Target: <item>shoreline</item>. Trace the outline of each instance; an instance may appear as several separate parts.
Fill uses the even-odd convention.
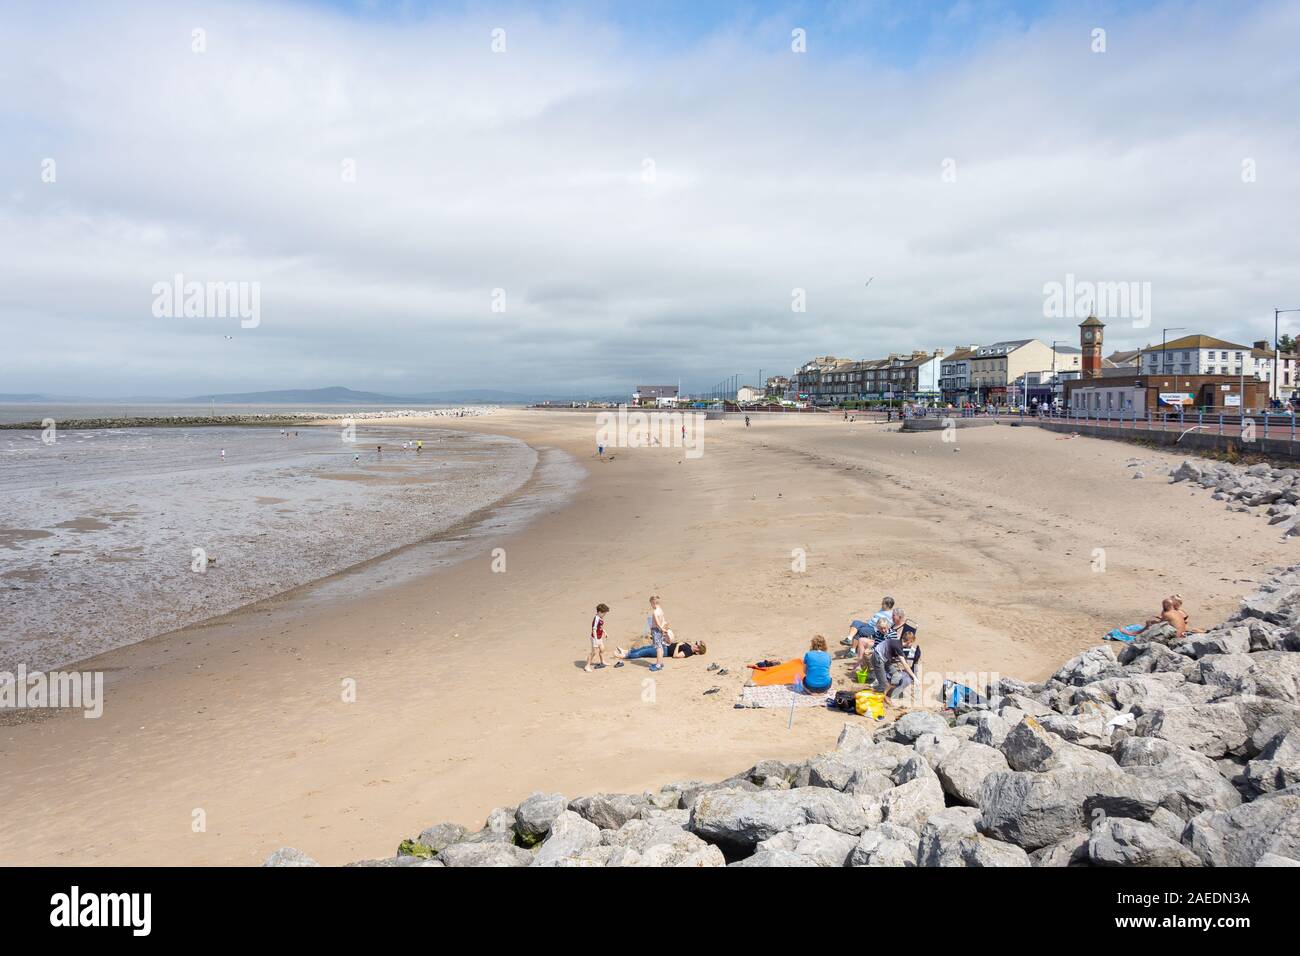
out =
[[[800,712],[789,730],[786,713],[732,708],[747,661],[800,654],[813,632],[837,642],[849,620],[890,592],[922,623],[928,670],[997,672],[1038,680],[1112,626],[1146,614],[1153,596],[1181,589],[1198,616],[1225,617],[1256,574],[1288,552],[1272,542],[1257,542],[1242,518],[1157,480],[1130,483],[1123,448],[1110,443],[1060,442],[1032,429],[977,429],[962,437],[960,459],[948,444],[809,418],[804,428],[713,422],[703,458],[691,462],[667,449],[618,450],[614,461],[596,461],[593,420],[529,410],[449,426],[488,431],[567,451],[590,472],[580,497],[489,543],[505,552],[505,574],[481,557],[293,615],[276,615],[277,600],[89,661],[110,678],[104,719],[56,719],[0,730],[0,757],[10,769],[0,787],[9,814],[0,824],[1,862],[256,864],[277,846],[304,846],[325,864],[390,855],[394,833],[417,833],[432,820],[481,821],[492,807],[538,788],[565,793],[639,792],[671,779],[709,779],[758,755],[795,761],[829,748],[843,723],[832,713]],[[705,671],[708,661],[674,661],[656,681],[638,665],[583,674],[586,623],[597,600],[611,604],[609,650],[638,638],[648,593],[660,593],[681,637],[705,639],[727,678]],[[204,835],[189,831],[189,814],[200,807],[211,821]],[[1090,565],[1092,551],[1104,544],[1110,568],[1100,577]],[[356,680],[357,702],[338,700],[343,678]],[[1221,545],[1209,562],[1193,545],[1209,537]],[[807,572],[791,572],[794,548],[807,553]],[[836,687],[848,687],[849,665],[836,661]],[[1174,506],[1185,518],[1173,532],[1162,518]],[[988,493],[1010,481],[1015,497]]]

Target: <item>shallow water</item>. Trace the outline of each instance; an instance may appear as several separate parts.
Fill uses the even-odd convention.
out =
[[[463,529],[464,520],[525,486],[538,463],[538,453],[515,439],[407,426],[357,427],[355,444],[346,442],[339,428],[300,428],[295,436],[275,428],[189,428],[61,431],[52,445],[43,444],[40,432],[0,432],[0,670],[52,668],[181,627],[357,565],[362,577],[351,586],[370,586],[450,561],[473,545],[472,528],[521,520],[571,487],[576,477],[557,460],[499,515],[488,509]],[[381,573],[371,561],[396,550],[400,554]],[[417,438],[425,441],[422,453],[400,446]]]

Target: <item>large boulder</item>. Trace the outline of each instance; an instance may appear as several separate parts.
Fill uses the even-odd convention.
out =
[[[542,841],[549,831],[553,821],[567,809],[567,802],[561,794],[534,792],[519,805],[515,814],[515,829],[521,844],[525,846],[532,846]]]
[[[882,823],[863,832],[849,858],[849,865],[857,867],[915,867],[919,838],[915,830],[887,823]]]
[[[799,825],[821,823],[841,832],[857,835],[865,828],[866,820],[861,804],[855,797],[828,788],[806,787],[787,790],[768,790],[753,792],[733,789],[709,791],[699,797],[691,809],[689,828],[693,833],[735,855],[748,855],[760,842]]]
[[[808,761],[808,786],[823,787],[841,791],[847,790],[859,767],[849,760],[847,753],[837,751],[815,756]]]
[[[629,821],[640,817],[643,811],[653,806],[644,795],[616,794],[596,794],[591,796],[575,799],[569,803],[567,808],[601,829],[617,829]]]
[[[483,843],[501,843],[514,844],[516,840],[515,821],[516,807],[497,807],[490,812],[482,829],[466,837],[460,842]]]
[[[1246,777],[1252,789],[1258,793],[1268,793],[1300,784],[1300,730],[1292,729],[1275,735],[1256,759],[1249,762]]]
[[[1091,766],[1106,770],[1115,764],[1109,756],[1069,742],[1047,730],[1037,718],[1027,715],[1005,738],[1000,749],[1012,770],[1040,772],[1063,767],[1076,767]]]
[[[904,743],[911,743],[924,734],[946,734],[950,729],[949,724],[941,715],[928,711],[914,711],[905,715],[893,724],[893,740]]]
[[[1057,842],[1039,849],[1030,854],[1033,866],[1038,867],[1056,867],[1085,866],[1090,864],[1088,851],[1090,835],[1087,831],[1080,831],[1068,835]]]
[[[1208,866],[1252,866],[1267,853],[1300,861],[1300,794],[1295,787],[1224,811],[1208,811],[1192,818],[1182,841]]]
[[[446,847],[438,856],[438,860],[446,867],[490,867],[494,868],[528,866],[533,862],[533,854],[522,848],[505,842],[463,842]]]
[[[935,770],[944,792],[959,803],[972,807],[977,806],[983,782],[990,774],[1009,769],[1005,756],[996,748],[973,742],[966,742],[941,758]]]
[[[892,824],[909,828],[919,833],[932,813],[945,809],[944,792],[937,776],[923,758],[914,758],[896,770],[895,779],[900,785],[885,793],[880,801],[883,820]]]
[[[534,858],[533,865],[542,866],[552,866],[563,859],[576,856],[582,852],[601,843],[601,829],[575,812],[567,809],[552,821],[547,835],[541,844]]]
[[[1197,659],[1211,655],[1243,655],[1251,651],[1251,632],[1249,626],[1238,626],[1223,630],[1218,630],[1190,636],[1187,642],[1191,655]]]
[[[999,715],[991,712],[984,711],[974,715],[972,723],[976,729],[972,741],[992,747],[999,747],[1013,727]]]
[[[427,848],[435,855],[450,845],[461,842],[467,838],[468,834],[466,828],[456,823],[440,823],[425,829],[418,836],[415,842],[419,845]]]
[[[913,746],[914,752],[925,759],[930,765],[932,769],[937,767],[938,763],[946,756],[962,745],[963,739],[954,733],[949,732],[940,735],[932,734],[923,734],[914,741]]]
[[[263,864],[264,867],[319,867],[319,863],[298,849],[290,847],[282,847],[271,853]]]
[[[1159,738],[1147,737],[1128,737],[1119,741],[1113,751],[1117,762],[1129,774],[1160,795],[1160,805],[1185,821],[1207,810],[1230,809],[1240,804],[1241,797],[1237,789],[1220,772],[1214,761],[1204,755]]]
[[[1216,703],[1159,707],[1139,718],[1135,726],[1135,735],[1157,737],[1211,757],[1219,757],[1246,744],[1249,732],[1236,706],[1228,702]]]
[[[920,832],[916,860],[918,866],[934,867],[952,864],[945,862],[946,854],[951,853],[956,860],[956,845],[961,838],[976,835],[980,819],[980,811],[973,807],[952,807],[942,809],[930,815]]]
[[[776,835],[760,843],[755,853],[780,850],[789,852],[806,860],[808,865],[823,867],[845,867],[850,855],[858,845],[859,837],[831,829],[823,824],[811,824],[796,827]]]
[[[1122,672],[1113,647],[1107,644],[1092,648],[1070,659],[1054,674],[1054,679],[1066,684],[1079,686],[1090,683],[1103,677]]]
[[[985,781],[980,795],[981,829],[986,835],[1032,850],[1055,843],[1074,833],[1087,829],[1097,814],[1148,820],[1159,805],[1159,795],[1153,794],[1147,786],[1116,768],[1112,770],[1092,767],[1070,767],[1038,773],[1010,771],[991,774]]]
[[[1092,828],[1088,843],[1088,857],[1091,864],[1103,866],[1185,867],[1197,867],[1201,865],[1200,859],[1151,823],[1121,818],[1106,818],[1098,821]]]

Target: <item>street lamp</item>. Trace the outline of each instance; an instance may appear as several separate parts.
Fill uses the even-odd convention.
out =
[[[1274,339],[1275,349],[1275,356],[1272,389],[1277,391],[1277,397],[1280,397],[1279,368],[1280,356],[1279,333],[1279,318],[1280,314],[1292,313],[1300,312],[1300,309],[1275,309],[1275,335]]]
[[[1171,327],[1162,329],[1162,350],[1161,373],[1164,375],[1165,371],[1167,352],[1167,331],[1179,331],[1186,330],[1186,327]]]

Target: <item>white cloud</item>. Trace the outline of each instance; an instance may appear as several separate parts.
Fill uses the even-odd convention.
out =
[[[620,392],[635,378],[709,383],[731,372],[782,371],[825,351],[857,357],[1001,338],[1075,339],[1074,321],[1043,319],[1043,284],[1073,273],[1081,279],[1151,281],[1155,332],[1110,326],[1111,345],[1139,344],[1173,324],[1241,340],[1271,336],[1271,308],[1300,306],[1295,220],[1300,194],[1292,38],[1300,33],[1297,5],[1262,6],[1248,16],[1207,5],[1107,18],[1108,53],[1089,52],[1090,18],[993,29],[974,52],[905,69],[819,49],[815,34],[803,56],[739,27],[679,50],[647,50],[606,23],[509,17],[394,22],[353,19],[296,6],[84,5],[80,17],[51,18],[38,5],[11,12],[0,46],[6,82],[0,85],[0,318],[5,334],[0,390],[179,394],[321,383],[411,391],[440,387],[538,385]],[[189,278],[262,283],[262,325],[246,331],[219,320],[153,319],[150,287],[180,271]],[[508,53],[491,54],[489,30],[507,28]],[[809,312],[790,312],[792,288],[807,289]],[[207,53],[190,51],[193,27],[207,29]],[[57,160],[57,182],[40,182],[43,158]],[[506,289],[507,312],[491,312],[492,289]],[[1257,163],[1257,182],[1240,181],[1244,158]],[[944,159],[956,160],[957,182],[941,180]],[[343,161],[355,161],[356,182],[342,181]]]

